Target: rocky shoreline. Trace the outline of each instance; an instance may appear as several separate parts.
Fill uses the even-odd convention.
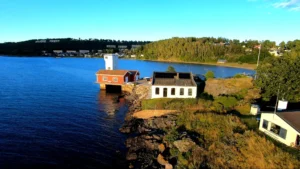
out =
[[[166,144],[164,141],[165,131],[175,126],[175,122],[176,116],[172,115],[168,115],[168,116],[152,118],[147,120],[141,119],[136,119],[132,118],[131,120],[126,121],[120,131],[124,133],[130,134],[130,136],[126,141],[126,146],[128,150],[126,158],[130,163],[130,168],[161,168],[162,166],[171,165],[165,159],[164,161],[164,156],[168,155],[169,153],[166,148]]]
[[[129,163],[129,168],[139,168],[143,169],[150,168],[165,168],[172,169],[176,164],[177,159],[170,157],[170,146],[165,137],[168,131],[169,131],[176,126],[177,115],[170,114],[159,117],[155,117],[147,119],[137,119],[133,117],[133,113],[141,110],[141,101],[147,97],[142,93],[149,92],[142,89],[135,87],[132,93],[128,93],[124,96],[129,106],[129,110],[126,117],[123,125],[120,129],[120,132],[128,134],[128,138],[125,143],[128,150],[126,155],[126,159]],[[182,133],[182,139],[188,135],[186,133]],[[178,143],[179,147],[182,145]]]

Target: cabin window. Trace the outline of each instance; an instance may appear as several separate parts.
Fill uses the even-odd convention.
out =
[[[265,129],[268,129],[268,124],[270,123],[266,120],[263,120],[263,125],[261,126]]]
[[[171,88],[171,95],[175,95],[175,88]]]
[[[155,88],[155,91],[156,95],[159,95],[159,88],[157,88],[159,87]]]
[[[105,57],[105,59],[108,59],[108,57]]]
[[[118,82],[118,78],[117,77],[113,77],[113,82]]]
[[[192,89],[190,89],[192,88],[188,89],[188,95],[191,96],[192,96]]]
[[[284,139],[286,138],[287,130],[273,123],[272,122],[270,131]]]
[[[103,81],[107,81],[107,77],[105,75],[103,78]]]
[[[184,95],[184,88],[180,88],[180,95]]]

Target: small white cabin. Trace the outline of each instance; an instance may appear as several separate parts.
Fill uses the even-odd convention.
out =
[[[151,94],[152,98],[196,98],[197,96],[197,85],[194,80],[192,73],[183,73],[157,72],[153,72],[153,77],[151,89]]]
[[[300,111],[295,111],[293,112],[280,112],[275,114],[270,112],[271,113],[263,113],[262,112],[259,126],[259,130],[263,132],[274,139],[288,146],[296,147],[294,146],[300,146]]]

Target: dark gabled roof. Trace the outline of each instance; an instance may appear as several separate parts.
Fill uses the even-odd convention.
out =
[[[279,112],[275,114],[281,118],[292,127],[297,131],[300,132],[300,111],[291,111],[287,112]]]
[[[191,73],[177,72],[179,73],[173,72],[154,72],[153,75],[153,80],[152,85],[156,85],[171,86],[196,86],[196,84],[193,77]]]

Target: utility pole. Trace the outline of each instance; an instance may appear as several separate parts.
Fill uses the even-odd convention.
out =
[[[261,44],[260,42],[259,49],[259,50],[257,62],[257,68],[259,65],[260,56],[261,50]],[[256,81],[257,77],[257,72],[256,72],[254,80],[255,79]]]
[[[278,104],[278,98],[280,87],[280,83],[279,86],[277,94],[276,103],[275,104],[273,117],[274,119],[274,116],[276,113],[277,108]]]
[[[259,50],[257,64],[257,68],[259,65],[260,56],[261,50],[261,45],[260,43]]]

